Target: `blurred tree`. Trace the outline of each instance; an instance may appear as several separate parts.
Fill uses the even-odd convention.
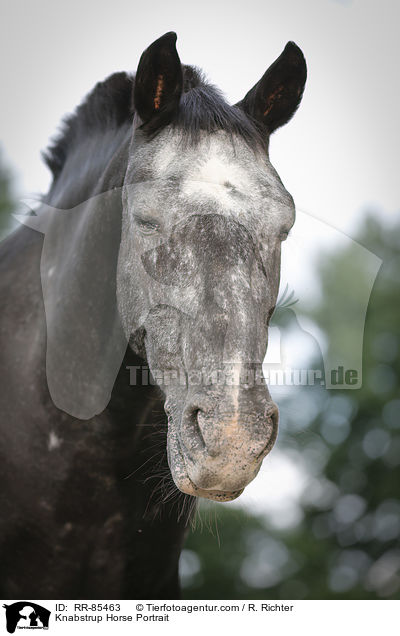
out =
[[[12,218],[11,215],[14,210],[15,204],[12,188],[12,179],[9,171],[5,166],[0,148],[0,240],[4,238],[11,226],[11,222]]]
[[[378,217],[370,215],[365,218],[356,240],[383,260],[369,303],[364,334],[363,385],[360,390],[329,390],[319,387],[294,387],[292,394],[281,405],[282,418],[279,448],[295,461],[303,462],[308,478],[300,500],[303,515],[296,525],[281,530],[263,516],[251,516],[226,504],[215,504],[220,542],[208,532],[197,529],[189,535],[182,559],[182,578],[185,598],[353,599],[400,598],[400,402],[399,386],[400,374],[399,350],[400,346],[400,223],[391,227],[380,223]],[[347,348],[352,346],[352,339],[346,337],[352,326],[332,319],[336,299],[345,285],[350,303],[365,282],[366,272],[353,261],[351,250],[346,249],[321,257],[319,268],[323,297],[308,317],[328,327],[332,346],[344,339]],[[299,431],[298,412],[310,414],[308,425]],[[280,327],[289,321],[278,314]]]

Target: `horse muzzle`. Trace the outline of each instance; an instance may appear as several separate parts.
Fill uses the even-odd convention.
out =
[[[182,491],[191,495],[221,501],[228,501],[237,498],[258,473],[263,459],[273,447],[278,432],[278,409],[270,399],[266,390],[245,395],[238,391],[224,399],[215,399],[212,393],[189,395],[179,423],[169,417],[168,444],[168,461],[175,484]]]

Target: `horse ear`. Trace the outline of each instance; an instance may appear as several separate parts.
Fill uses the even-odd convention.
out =
[[[260,80],[237,105],[249,115],[264,125],[270,133],[290,120],[298,107],[302,97],[307,75],[307,67],[302,51],[294,42],[288,42],[282,53],[268,69]]]
[[[177,35],[173,32],[168,32],[150,45],[141,56],[136,74],[133,94],[134,108],[142,120],[145,126],[156,121],[158,126],[167,124],[172,118],[178,107],[183,85],[183,75],[181,63],[176,48]]]

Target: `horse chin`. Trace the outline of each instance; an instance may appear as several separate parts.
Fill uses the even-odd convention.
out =
[[[209,489],[211,490],[202,489],[198,487],[192,482],[188,476],[184,484],[180,485],[176,484],[181,491],[185,493],[193,496],[200,497],[216,501],[222,502],[226,502],[231,501],[239,497],[243,492],[244,488],[232,492],[226,491],[215,490]]]

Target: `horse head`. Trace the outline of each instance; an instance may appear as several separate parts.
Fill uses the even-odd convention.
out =
[[[168,461],[175,484],[184,493],[224,501],[236,498],[256,475],[263,459],[271,449],[277,436],[278,410],[262,377],[262,364],[266,353],[268,324],[275,306],[279,287],[281,244],[295,221],[294,203],[268,158],[269,135],[289,120],[300,103],[306,78],[306,64],[297,45],[291,42],[258,82],[236,106],[229,106],[217,90],[206,83],[194,68],[182,66],[176,50],[176,34],[167,33],[143,52],[134,82],[133,99],[135,114],[123,191],[122,229],[117,271],[117,301],[123,328],[132,348],[146,360],[165,397],[165,410],[168,416]]]

